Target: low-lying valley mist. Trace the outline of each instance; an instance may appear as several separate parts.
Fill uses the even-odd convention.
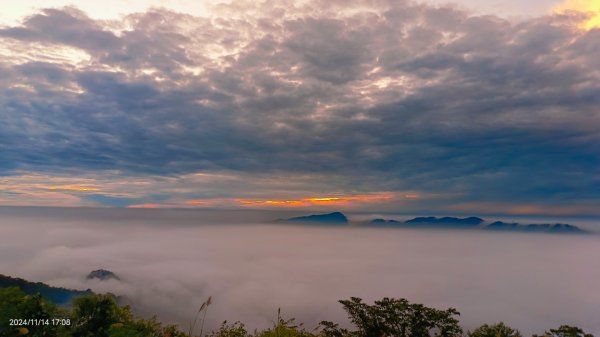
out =
[[[143,316],[158,315],[159,320],[187,327],[200,305],[210,295],[214,301],[207,314],[206,325],[208,330],[217,328],[222,321],[244,321],[251,329],[269,326],[276,319],[278,307],[285,317],[294,317],[311,329],[322,319],[347,323],[346,315],[337,301],[355,296],[370,302],[383,297],[407,298],[411,301],[439,308],[453,307],[459,309],[461,324],[467,329],[502,320],[525,334],[540,333],[549,327],[565,324],[577,325],[595,334],[600,333],[600,293],[597,282],[600,277],[600,236],[595,233],[594,221],[587,221],[589,233],[581,235],[485,231],[477,230],[375,227],[361,220],[371,216],[349,214],[351,224],[340,226],[291,224],[271,221],[290,215],[282,212],[34,208],[2,208],[0,219],[4,228],[0,239],[0,273],[50,285],[103,293],[109,292],[121,297]],[[102,268],[114,272],[120,279],[85,279],[88,272]]]

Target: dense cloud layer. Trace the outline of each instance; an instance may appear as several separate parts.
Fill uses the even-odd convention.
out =
[[[585,31],[578,29],[582,16],[576,13],[541,17],[514,22],[492,16],[474,16],[453,7],[433,7],[406,1],[305,1],[267,1],[260,5],[242,0],[219,6],[211,16],[199,17],[158,9],[127,16],[121,21],[96,21],[74,8],[48,9],[27,18],[18,26],[0,28],[0,174],[13,175],[35,172],[52,175],[69,174],[109,174],[122,179],[143,176],[179,176],[200,171],[307,176],[322,179],[333,172],[345,182],[322,188],[328,192],[355,193],[416,190],[425,193],[453,193],[461,195],[461,202],[569,204],[594,205],[600,196],[600,114],[597,107],[600,99],[600,29]],[[238,194],[250,191],[240,184]]]
[[[243,320],[251,329],[271,326],[279,307],[286,318],[295,317],[310,330],[322,319],[349,324],[337,300],[357,296],[370,302],[385,296],[400,297],[439,308],[456,307],[461,313],[460,322],[468,330],[482,324],[502,321],[521,330],[525,337],[564,324],[577,325],[597,335],[600,331],[597,313],[600,309],[598,235],[581,236],[473,231],[427,230],[344,227],[327,228],[314,226],[262,225],[258,222],[284,216],[275,213],[153,210],[118,210],[78,209],[68,212],[63,209],[28,209],[14,210],[2,208],[3,234],[0,238],[0,272],[58,286],[107,291],[127,296],[138,312],[148,315],[157,314],[161,320],[181,323],[185,329],[200,305],[211,294],[214,304],[208,309],[206,330],[215,328],[224,320]],[[89,272],[99,268],[106,268],[116,273],[123,281],[97,281],[84,279]]]

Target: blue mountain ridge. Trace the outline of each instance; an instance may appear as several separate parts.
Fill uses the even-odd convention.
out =
[[[430,217],[418,217],[402,222],[395,220],[389,220],[378,218],[371,221],[372,224],[383,225],[392,225],[401,227],[422,228],[468,228],[489,230],[502,231],[540,232],[545,233],[585,233],[587,232],[574,225],[557,223],[558,224],[531,224],[507,223],[500,221],[496,221],[488,225],[483,225],[486,220],[476,217],[459,218],[453,217]]]
[[[286,219],[280,221],[293,222],[309,222],[330,223],[334,223],[339,224],[344,223],[348,223],[348,219],[343,213],[339,212],[331,212],[333,213],[321,214],[317,214],[305,216],[294,217]]]
[[[23,291],[24,293],[32,295],[39,294],[46,300],[62,307],[68,307],[72,304],[72,300],[81,296],[95,294],[91,289],[83,290],[78,290],[59,287],[54,287],[41,282],[33,282],[23,279],[0,274],[0,288],[13,287],[17,287]],[[118,276],[109,270],[101,269],[90,272],[86,277],[87,280],[98,279],[96,280],[105,281],[110,279],[117,280],[121,280]],[[117,296],[108,292],[107,294],[113,297],[119,304],[126,304],[128,300],[125,296]]]
[[[40,282],[32,282],[19,278],[15,278],[0,274],[0,288],[11,287],[17,287],[27,294],[35,295],[39,293],[46,300],[60,306],[69,306],[74,298],[85,295],[89,295],[94,293],[89,289],[85,290],[85,291],[69,289],[60,287],[53,287]]]
[[[559,233],[584,233],[585,231],[581,229],[576,226],[568,224],[528,224],[512,223],[508,223],[497,221],[484,227],[485,230],[508,231],[540,232]]]
[[[477,226],[483,223],[484,221],[483,219],[476,217],[459,218],[453,217],[443,217],[439,218],[429,216],[431,217],[417,217],[410,220],[405,221],[406,224],[427,224],[450,225]]]
[[[585,233],[587,232],[573,225],[557,223],[558,224],[530,224],[508,223],[497,221],[487,225],[485,220],[474,216],[462,218],[454,217],[442,217],[426,216],[424,217],[417,217],[402,222],[397,220],[378,218],[371,220],[370,223],[374,225],[414,228],[449,228],[478,229],[504,231],[538,232],[545,233]],[[346,224],[349,222],[347,217],[341,212],[332,212],[332,213],[308,215],[277,220],[279,221],[292,222],[320,223],[327,224]]]

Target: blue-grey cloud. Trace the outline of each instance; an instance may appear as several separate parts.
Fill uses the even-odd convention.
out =
[[[137,202],[134,200],[129,198],[113,197],[103,195],[99,194],[94,194],[90,195],[87,195],[84,197],[85,199],[96,203],[103,206],[126,207],[134,204]]]
[[[138,204],[142,204],[154,202],[159,202],[167,200],[170,197],[162,195],[151,195],[147,197],[141,198],[119,197],[111,196],[100,194],[90,194],[88,195],[84,195],[83,199],[90,201],[102,206],[126,207]]]

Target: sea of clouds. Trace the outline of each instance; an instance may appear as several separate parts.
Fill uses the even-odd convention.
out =
[[[362,226],[324,227],[269,223],[283,214],[259,212],[132,210],[2,208],[0,215],[0,273],[59,286],[124,295],[140,315],[157,314],[161,321],[180,324],[185,330],[201,303],[210,295],[214,299],[208,311],[205,330],[216,328],[224,320],[245,322],[250,329],[270,327],[280,307],[284,317],[294,317],[311,330],[322,320],[331,320],[350,325],[338,300],[356,296],[370,302],[385,296],[403,298],[439,308],[456,307],[461,313],[460,322],[468,330],[482,324],[503,321],[527,334],[536,333],[565,324],[577,325],[595,334],[600,334],[600,293],[597,282],[600,277],[600,235],[562,235],[454,230],[420,230],[397,228],[366,228]],[[122,280],[85,280],[91,269],[106,268],[116,273]]]

